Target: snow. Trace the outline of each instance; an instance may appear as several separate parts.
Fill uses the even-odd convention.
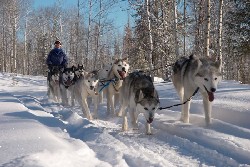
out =
[[[47,96],[46,78],[42,76],[29,76],[17,75],[6,73],[0,73],[0,80],[0,167],[7,167],[107,167],[111,166],[120,167],[154,167],[219,166],[250,166],[250,85],[241,84],[235,81],[222,81],[215,95],[215,101],[213,102],[212,125],[206,128],[204,117],[201,98],[199,94],[194,97],[191,106],[191,111],[190,124],[185,124],[179,121],[180,115],[180,106],[158,111],[152,124],[152,135],[146,135],[144,125],[145,121],[143,116],[139,116],[139,130],[131,130],[122,133],[121,128],[122,119],[117,117],[113,117],[106,115],[106,104],[104,103],[99,105],[99,119],[90,121],[84,117],[81,110],[78,106],[74,107],[65,107],[57,103],[51,102]],[[163,82],[158,79],[155,85],[160,97],[161,107],[164,107],[179,103],[179,100],[171,82]],[[92,104],[89,110],[93,111]]]

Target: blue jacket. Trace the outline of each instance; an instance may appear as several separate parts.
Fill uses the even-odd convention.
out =
[[[66,55],[61,48],[55,48],[51,50],[47,58],[46,62],[48,66],[52,65],[53,66],[61,66],[66,67],[68,63],[68,59]]]

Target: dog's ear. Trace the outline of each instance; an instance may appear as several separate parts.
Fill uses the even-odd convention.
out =
[[[201,60],[199,58],[195,58],[191,61],[194,61],[192,62],[193,66],[192,64],[192,69],[190,70],[193,70],[195,75],[196,74],[197,74],[202,64]]]
[[[157,93],[155,89],[153,89],[152,93],[151,91],[151,96],[154,97],[158,96],[157,95]]]
[[[128,61],[128,57],[126,57],[121,60],[125,61]]]
[[[114,64],[117,64],[119,60],[119,59],[116,58],[114,61]]]
[[[93,70],[91,73],[95,75],[99,74],[98,73],[98,70]]]
[[[215,63],[215,67],[219,69],[220,73],[221,72],[222,64],[222,60],[219,58]]]
[[[144,98],[144,94],[143,94],[142,90],[139,90],[139,94],[138,101],[140,101]]]
[[[72,71],[75,71],[76,69],[76,68],[73,64],[71,68],[72,68]]]
[[[63,67],[59,69],[60,72],[64,72],[65,68]]]

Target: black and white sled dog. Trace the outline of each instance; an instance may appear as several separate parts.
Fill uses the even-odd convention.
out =
[[[74,66],[68,68],[64,68],[60,76],[60,80],[59,81],[61,96],[62,100],[62,104],[65,105],[70,105],[70,103],[69,103],[72,93],[73,86],[75,82],[74,77],[75,79],[75,71],[76,67]]]
[[[79,79],[84,76],[85,70],[84,66],[82,65],[77,64],[79,65],[75,68],[74,73],[75,74],[74,77],[74,81],[78,80]]]
[[[60,94],[59,80],[60,76],[60,70],[58,66],[53,66],[49,71],[49,75],[47,79],[48,89],[48,95],[49,99],[51,99],[56,102],[60,102],[61,97]]]
[[[75,85],[75,83],[79,82],[80,79],[81,81],[84,77],[84,76],[87,72],[86,73],[85,69],[83,65],[79,65],[79,63],[76,68],[74,70],[74,74],[73,83],[74,83],[69,90],[71,95],[70,97],[71,99],[71,105],[74,106],[75,106],[75,101],[76,101],[74,93]]]
[[[179,96],[182,103],[188,101],[182,106],[181,113],[181,120],[185,123],[189,123],[189,114],[191,99],[189,102],[188,100],[198,89],[201,93],[203,98],[203,103],[205,114],[205,121],[208,126],[211,122],[211,117],[212,103],[214,99],[214,92],[216,91],[218,83],[222,80],[221,71],[221,60],[215,61],[208,57],[204,58],[199,58],[193,55],[192,55],[188,57],[183,57],[176,61],[173,67],[173,71],[172,80],[175,88]]]
[[[127,76],[129,68],[129,64],[127,62],[127,58],[123,58],[125,59],[116,59],[113,64],[108,76],[109,82],[110,82],[107,88],[107,112],[113,114],[114,116],[116,115],[115,110],[115,105],[114,96],[119,94],[119,91],[122,85],[123,81],[123,79]],[[119,96],[118,97],[116,96],[116,98],[119,98]]]
[[[94,117],[95,119],[97,118],[98,102],[98,78],[97,71],[94,71],[90,72],[84,72],[83,76],[78,78],[75,83],[73,87],[72,98],[76,100],[82,108],[83,112],[83,114],[88,118],[86,119],[92,120]],[[88,105],[87,98],[90,96],[92,99],[93,104],[94,102],[94,114],[92,118],[92,116]]]
[[[120,92],[122,96],[120,96],[121,105],[120,110],[118,114],[119,116],[123,116],[123,121],[122,128],[124,131],[128,130],[127,113],[126,109],[128,106],[129,110],[130,116],[133,127],[134,128],[138,129],[138,115],[142,112],[146,120],[146,134],[151,134],[151,129],[150,125],[153,121],[155,113],[159,106],[159,99],[158,94],[154,86],[150,76],[145,75],[143,72],[134,72],[129,74],[124,80]]]

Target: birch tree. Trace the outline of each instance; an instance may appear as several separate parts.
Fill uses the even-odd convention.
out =
[[[147,55],[148,53],[148,59],[149,67],[151,74],[152,79],[154,78],[153,69],[154,69],[152,61],[152,53],[154,48],[153,45],[153,39],[152,35],[151,22],[150,17],[149,4],[150,0],[145,0],[146,15],[147,23],[148,36],[149,40],[149,47]]]
[[[222,65],[222,15],[223,17],[222,13],[223,9],[222,11],[223,7],[222,9],[223,5],[223,0],[219,0],[219,12],[218,12],[219,14],[218,19],[219,17],[218,22],[218,36],[217,45],[218,49],[217,47],[218,53],[218,58],[216,59],[219,59],[221,63],[221,67]]]
[[[186,0],[184,0],[183,5],[184,3],[183,10],[183,32],[184,30],[183,35],[183,52],[185,57],[186,55]]]
[[[178,32],[177,23],[178,23],[177,12],[177,4],[176,0],[173,0],[172,5],[173,3],[173,17],[174,15],[173,19],[174,17],[173,21],[174,25],[174,29],[173,33],[174,31],[175,45],[175,51],[176,57],[179,57],[179,48],[178,35],[177,37]]]
[[[205,13],[206,11],[205,17],[206,15],[206,20],[205,24],[206,23],[205,31],[204,35],[205,33],[205,47],[204,45],[205,51],[204,56],[205,56],[209,57],[209,53],[210,37],[210,0],[206,0]]]

